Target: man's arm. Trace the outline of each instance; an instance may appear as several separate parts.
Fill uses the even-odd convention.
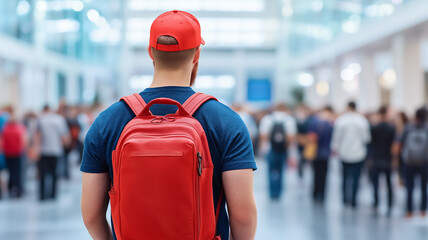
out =
[[[108,193],[110,185],[110,179],[108,173],[88,173],[82,172],[82,191],[81,208],[83,220],[86,227],[88,231],[94,240],[102,240],[113,239],[112,231],[106,219],[106,212],[108,207],[109,199]]]
[[[254,196],[253,185],[253,169],[244,169],[242,170],[235,170],[223,172],[222,177],[229,215],[229,219],[231,230],[231,235],[233,240],[251,240],[255,239],[256,228],[257,226],[257,210]]]

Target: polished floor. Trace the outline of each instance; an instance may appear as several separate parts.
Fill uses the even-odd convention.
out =
[[[258,230],[256,239],[261,240],[291,239],[302,240],[409,240],[428,239],[428,219],[416,216],[412,219],[403,218],[404,198],[404,190],[394,181],[397,188],[395,208],[391,217],[385,217],[386,208],[380,208],[379,213],[375,215],[370,207],[371,199],[371,188],[365,176],[362,181],[362,188],[360,196],[360,206],[358,210],[343,208],[340,199],[340,170],[336,161],[332,161],[330,165],[328,195],[325,205],[314,204],[310,198],[310,186],[311,175],[310,168],[306,169],[304,180],[298,180],[295,169],[288,169],[286,173],[286,185],[282,199],[277,202],[272,202],[267,198],[266,183],[267,178],[265,162],[258,161],[259,170],[255,172],[255,187],[258,209]],[[35,171],[30,168],[26,185],[27,191],[25,198],[18,200],[11,200],[6,197],[0,201],[0,239],[17,240],[77,240],[91,239],[85,230],[80,213],[80,174],[76,165],[72,172],[72,180],[67,182],[62,180],[59,185],[60,191],[58,201],[50,201],[41,203],[37,201]],[[381,194],[383,206],[386,198]],[[385,191],[385,183],[380,186]],[[3,173],[3,179],[7,176]]]

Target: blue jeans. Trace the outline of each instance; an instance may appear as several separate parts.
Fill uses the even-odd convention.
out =
[[[282,186],[282,181],[285,162],[287,155],[285,152],[278,152],[272,151],[267,155],[269,170],[269,184],[270,198],[273,199],[279,199],[281,194]]]
[[[343,169],[343,180],[342,185],[343,197],[343,201],[345,205],[348,204],[353,205],[351,206],[355,208],[357,205],[357,196],[359,188],[359,184],[361,172],[364,165],[364,161],[362,161],[355,163],[347,163],[342,161]]]

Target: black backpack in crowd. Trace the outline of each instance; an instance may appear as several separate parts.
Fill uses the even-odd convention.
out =
[[[280,121],[276,121],[273,125],[270,136],[271,150],[275,151],[276,152],[286,152],[287,147],[286,131],[284,127],[284,123]]]
[[[409,126],[406,138],[404,140],[403,157],[405,163],[409,165],[421,165],[428,164],[428,127],[423,127]]]

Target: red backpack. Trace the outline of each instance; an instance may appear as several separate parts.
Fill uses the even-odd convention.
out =
[[[24,147],[24,142],[25,128],[23,125],[16,123],[7,123],[4,128],[3,131],[1,138],[3,146],[2,145],[5,156],[15,157],[19,157],[23,153]]]
[[[195,93],[182,105],[174,100],[166,98],[154,99],[146,105],[138,93],[120,99],[125,101],[136,115],[125,127],[112,154],[113,182],[110,194],[112,218],[117,239],[122,240],[140,239],[159,240],[179,239],[184,240],[206,240],[221,239],[216,234],[216,227],[221,203],[223,196],[223,190],[220,196],[215,214],[214,209],[212,184],[213,174],[213,166],[205,133],[199,122],[192,116],[199,107],[208,100],[216,98],[200,93]],[[178,105],[177,113],[164,116],[153,116],[149,109],[154,104]]]

